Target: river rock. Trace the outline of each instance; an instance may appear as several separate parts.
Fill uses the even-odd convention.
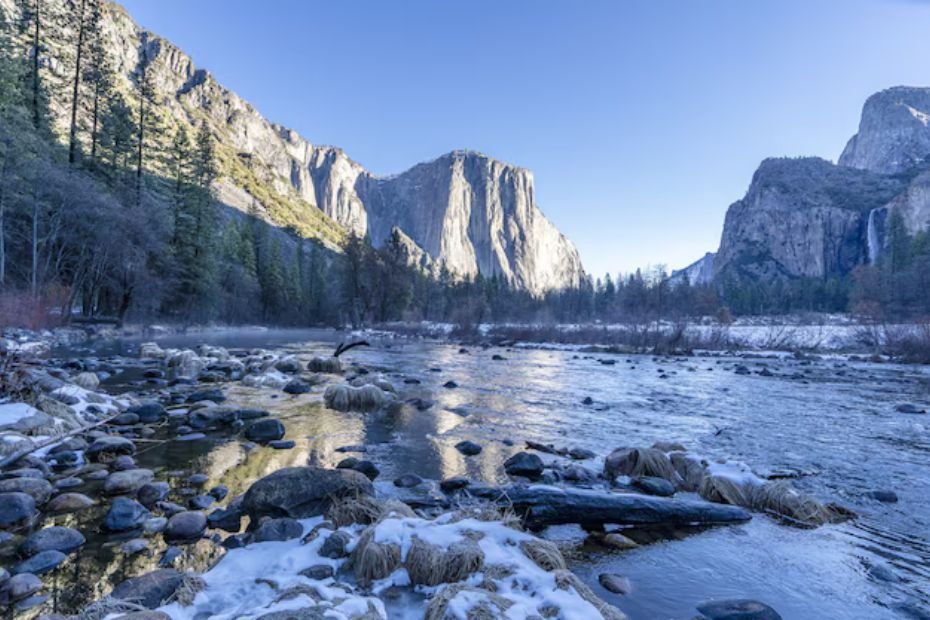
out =
[[[216,501],[212,495],[200,494],[192,497],[188,500],[189,507],[194,510],[202,510],[208,508]]]
[[[10,578],[0,586],[0,605],[2,605],[20,601],[39,591],[43,586],[42,581],[34,575],[29,573],[21,573]]]
[[[607,534],[601,539],[604,545],[619,550],[628,550],[636,548],[639,546],[636,542],[619,532],[612,532]]]
[[[268,418],[254,422],[246,429],[245,434],[246,438],[257,443],[266,443],[273,440],[278,440],[284,437],[285,433],[284,425],[278,419]]]
[[[149,516],[149,512],[140,504],[136,501],[123,496],[115,498],[104,520],[104,526],[108,531],[115,532],[122,532],[132,530],[141,527]]]
[[[895,410],[900,413],[913,414],[923,414],[927,413],[926,409],[912,403],[903,403],[896,406]]]
[[[69,553],[78,549],[86,542],[84,536],[77,530],[62,526],[52,526],[40,530],[30,535],[18,549],[23,556],[32,556],[48,550],[55,550],[65,553]]]
[[[56,550],[47,550],[36,554],[28,559],[14,566],[11,571],[14,574],[31,573],[37,575],[41,575],[54,569],[67,559],[66,554]]]
[[[295,374],[301,372],[302,368],[300,361],[293,357],[286,357],[275,363],[275,369],[286,374]]]
[[[285,517],[283,518],[264,520],[255,531],[253,537],[253,542],[284,541],[301,537],[303,533],[303,526],[295,519]]]
[[[439,485],[441,490],[447,494],[464,489],[472,483],[468,478],[461,476],[454,476],[440,481]]]
[[[513,476],[520,476],[532,479],[540,478],[545,466],[539,456],[526,452],[520,452],[507,459],[504,463],[504,468],[507,474]]]
[[[865,493],[865,496],[880,502],[887,503],[894,503],[898,502],[898,497],[895,492],[888,490],[873,490]]]
[[[0,493],[0,529],[14,529],[29,525],[38,513],[35,500],[31,495],[21,492],[8,492],[6,493]]]
[[[150,508],[163,499],[170,493],[170,485],[166,482],[158,481],[145,483],[137,490],[137,499],[145,506]]]
[[[405,474],[393,480],[393,484],[397,487],[402,488],[410,488],[418,486],[423,482],[422,478],[413,474]]]
[[[221,501],[227,496],[229,492],[229,488],[225,485],[217,485],[208,491],[209,495],[211,495],[217,501]]]
[[[46,506],[46,510],[53,513],[65,513],[79,511],[90,507],[96,505],[95,501],[86,495],[79,493],[63,493],[51,499]]]
[[[122,471],[117,471],[109,475],[105,481],[103,489],[105,494],[112,495],[136,494],[143,486],[153,481],[154,473],[150,470],[141,468]]]
[[[139,417],[136,413],[126,412],[118,415],[110,421],[110,424],[121,426],[131,426],[139,423],[140,421]]]
[[[310,579],[320,581],[334,577],[334,571],[333,567],[327,564],[318,564],[299,571],[299,574]]]
[[[628,594],[632,591],[632,587],[628,578],[619,575],[608,573],[604,573],[599,575],[598,581],[603,588],[612,593],[622,595]]]
[[[114,588],[111,596],[117,599],[134,602],[148,609],[153,609],[160,606],[171,597],[183,581],[184,574],[177,570],[168,568],[158,570],[136,577],[131,578],[121,583]]]
[[[701,620],[781,620],[781,616],[773,609],[767,605],[757,601],[745,599],[736,599],[732,600],[714,601],[701,604],[697,608],[701,614]]]
[[[238,533],[241,528],[241,520],[243,515],[240,511],[229,508],[225,509],[216,509],[207,516],[210,527],[219,529],[233,533]]]
[[[322,557],[326,557],[332,559],[337,559],[345,557],[348,553],[347,548],[351,541],[351,536],[346,532],[338,530],[329,535],[324,541],[319,553]]]
[[[200,538],[206,528],[207,522],[207,518],[202,512],[196,511],[183,511],[172,516],[168,521],[165,531],[166,538],[170,540],[181,541],[192,541]]]
[[[36,505],[44,505],[50,497],[53,491],[52,485],[44,479],[24,477],[26,478],[15,478],[4,480],[0,480],[0,498],[3,494],[10,493],[24,493],[30,496],[34,499]]]
[[[337,469],[350,469],[362,473],[370,480],[376,479],[380,472],[376,465],[370,460],[361,460],[354,457],[348,457],[337,464]]]
[[[674,495],[676,491],[676,487],[668,481],[662,478],[651,476],[640,476],[632,479],[631,483],[634,487],[647,494],[663,497],[670,497]]]
[[[211,389],[200,390],[190,393],[185,401],[188,403],[195,403],[205,401],[211,401],[217,403],[225,402],[226,397],[222,390],[218,388],[213,388]]]
[[[295,379],[289,382],[284,386],[283,391],[286,393],[294,395],[309,393],[312,388],[307,382]]]
[[[92,462],[98,462],[107,463],[112,462],[118,455],[131,455],[135,453],[136,448],[133,442],[123,437],[112,435],[108,435],[97,438],[87,449],[86,456]]]
[[[157,402],[149,401],[129,408],[127,412],[137,415],[140,422],[147,423],[155,423],[167,417],[167,410],[163,405]]]
[[[243,510],[255,519],[265,515],[276,517],[287,516],[300,519],[321,515],[329,505],[331,500],[348,496],[369,495],[373,494],[373,486],[365,476],[355,471],[346,469],[325,469],[314,467],[292,467],[279,470],[260,479],[251,485],[243,499]]]
[[[468,440],[464,440],[456,444],[455,446],[458,451],[464,455],[469,456],[473,456],[481,453],[482,447],[476,443]]]

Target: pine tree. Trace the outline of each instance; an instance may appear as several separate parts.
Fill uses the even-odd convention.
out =
[[[91,165],[96,165],[100,135],[101,120],[109,106],[113,88],[113,70],[108,55],[102,31],[102,24],[104,8],[100,0],[90,0],[89,15],[87,26],[89,38],[89,56],[83,80],[90,87],[90,159]]]
[[[75,56],[75,67],[72,88],[71,114],[69,136],[69,165],[74,165],[76,160],[78,148],[78,116],[81,80],[82,76],[82,58],[85,45],[85,34],[87,30],[86,8],[87,0],[77,0],[75,6],[76,14],[72,16],[77,34]]]

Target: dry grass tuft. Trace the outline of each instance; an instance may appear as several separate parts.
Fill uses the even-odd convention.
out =
[[[830,509],[814,498],[797,490],[785,481],[774,481],[752,488],[749,493],[750,508],[763,512],[784,520],[790,524],[802,527],[817,527],[833,520],[834,514]]]
[[[482,568],[484,561],[484,555],[476,541],[466,538],[451,545],[446,550],[426,542],[414,536],[404,564],[413,585],[435,586],[445,583],[451,583],[463,580]]]
[[[197,594],[206,588],[206,582],[198,575],[187,573],[183,577],[180,584],[168,600],[168,602],[178,602],[182,607],[190,606],[193,602]]]
[[[324,392],[324,401],[327,407],[339,411],[352,411],[365,412],[374,411],[381,408],[393,400],[391,395],[374,385],[367,384],[360,387],[356,387],[346,384],[335,384],[327,386]]]
[[[663,478],[677,485],[680,483],[680,478],[669,458],[663,451],[653,448],[628,448],[615,451],[608,456],[605,465],[605,470],[612,478],[622,474],[631,477],[648,476]]]
[[[312,372],[335,374],[340,374],[342,371],[342,364],[338,357],[313,357],[308,364],[308,370]]]
[[[670,462],[680,477],[679,488],[684,491],[694,492],[698,490],[704,477],[705,469],[705,465],[698,457],[682,452],[672,452],[669,456]]]
[[[467,611],[467,620],[497,620],[507,617],[507,611],[514,603],[490,591],[458,584],[452,584],[441,589],[431,600],[427,608],[424,620],[460,620],[460,615],[449,606],[459,594],[466,593],[474,602]]]
[[[370,527],[364,531],[351,555],[351,561],[357,579],[362,586],[366,587],[376,580],[385,578],[401,566],[401,550],[398,545],[389,543],[379,543],[375,541],[375,527]]]
[[[409,506],[398,500],[388,500],[383,502],[369,496],[360,495],[355,497],[337,498],[332,501],[325,514],[325,518],[333,523],[338,527],[342,527],[353,524],[371,524],[389,516],[393,516],[401,518],[416,517],[415,513]]]
[[[145,612],[149,610],[141,605],[127,601],[113,598],[108,596],[91,604],[72,617],[73,620],[101,620],[114,614],[126,614],[136,612]]]
[[[535,538],[521,542],[520,547],[524,554],[542,569],[548,572],[567,569],[567,564],[558,547],[550,541]]]
[[[699,495],[704,499],[711,502],[748,507],[750,503],[748,491],[746,485],[742,485],[730,478],[722,476],[705,475],[700,484],[698,490]]]

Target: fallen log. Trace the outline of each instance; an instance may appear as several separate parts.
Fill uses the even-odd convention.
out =
[[[605,524],[640,526],[646,525],[667,526],[699,526],[741,523],[751,519],[751,514],[743,508],[697,500],[658,497],[631,493],[620,493],[563,488],[543,485],[520,485],[498,489],[492,488],[469,489],[471,494],[497,503],[510,505],[531,530],[559,524],[578,524],[584,526],[599,526]]]

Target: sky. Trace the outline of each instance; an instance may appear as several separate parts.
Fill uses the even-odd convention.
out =
[[[313,143],[337,145],[375,174],[393,174],[457,148],[470,148],[534,171],[538,206],[579,248],[587,272],[598,275],[657,265],[680,268],[717,247],[726,209],[745,193],[755,169],[764,157],[814,155],[835,161],[857,127],[862,104],[870,94],[894,85],[930,86],[930,0],[467,0],[325,0],[121,0],[139,24],[173,41],[225,85],[256,106],[269,120],[293,128]]]

